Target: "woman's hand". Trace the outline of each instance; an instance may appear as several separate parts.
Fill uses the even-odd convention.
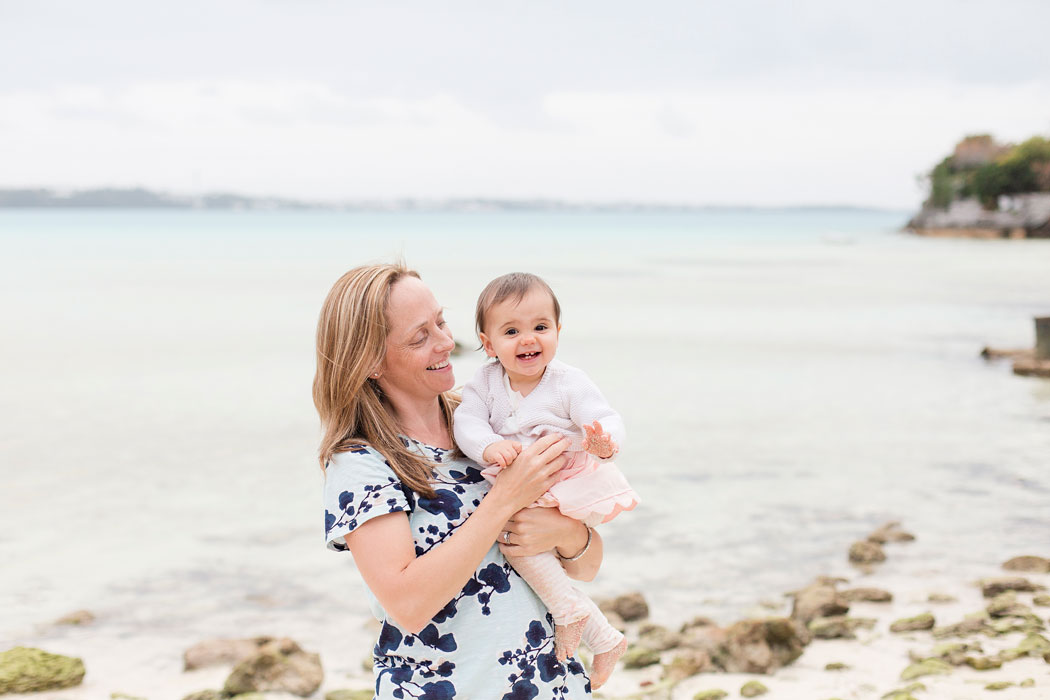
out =
[[[555,434],[542,437],[522,451],[511,464],[500,472],[490,492],[485,498],[504,501],[511,506],[511,512],[515,512],[531,504],[558,481],[556,472],[566,465],[567,458],[563,454],[571,445],[570,440]]]
[[[555,508],[536,507],[523,509],[514,515],[502,528],[510,535],[501,535],[498,541],[502,553],[508,557],[528,556],[553,550],[562,557],[573,557],[588,544],[588,528],[580,521],[564,515]],[[587,553],[577,561],[561,561],[569,577],[587,581],[594,579],[602,560],[602,542],[597,532],[593,531]],[[504,541],[505,536],[510,543]]]

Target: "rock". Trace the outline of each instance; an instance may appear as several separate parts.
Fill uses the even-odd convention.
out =
[[[224,700],[228,697],[221,691],[208,689],[194,692],[184,696],[182,700]]]
[[[639,634],[638,641],[639,645],[658,651],[665,651],[679,646],[682,640],[682,636],[660,625],[650,623],[642,626],[639,630]]]
[[[951,595],[947,594],[934,592],[929,594],[926,600],[931,603],[956,603],[958,599]]]
[[[1045,654],[1050,653],[1050,641],[1041,635],[1033,633],[1031,633],[1014,649],[1022,655],[1027,655],[1035,657],[1043,656]]]
[[[113,692],[109,695],[111,700],[147,700],[140,696],[132,696],[132,695],[119,692]]]
[[[1037,556],[1026,555],[1014,557],[1004,563],[1001,568],[1008,570],[1035,573],[1050,573],[1050,559]]]
[[[840,671],[849,670],[851,667],[847,664],[840,662],[832,662],[825,665],[825,671]]]
[[[773,617],[760,620],[744,620],[736,622],[725,631],[726,637],[716,661],[728,672],[769,673],[792,662],[800,656],[809,640],[808,634],[797,622],[788,618]]]
[[[611,610],[603,611],[603,612],[610,626],[622,633],[626,632],[626,624],[623,618],[615,612]]]
[[[374,668],[374,657],[371,653],[366,656],[362,657],[361,665],[361,669],[367,672],[371,672]]]
[[[890,631],[896,633],[912,631],[918,631],[929,630],[933,628],[935,624],[935,617],[930,613],[924,613],[910,618],[905,618],[894,621],[890,627]]]
[[[1041,619],[1033,615],[1025,615],[1024,617],[1016,616],[1007,617],[993,620],[991,624],[994,633],[998,635],[1003,635],[1015,632],[1021,632],[1026,634],[1043,630],[1045,627]]]
[[[987,598],[992,598],[1007,591],[1030,592],[1045,590],[1045,587],[1020,577],[1001,577],[981,580],[981,584],[983,596]]]
[[[1026,688],[1030,687],[1034,687],[1035,683],[1034,679],[1029,678],[1023,680],[1019,683],[1019,687],[1023,687]]]
[[[186,671],[217,665],[234,665],[260,652],[271,651],[276,653],[289,654],[299,650],[298,646],[292,639],[261,636],[252,638],[238,639],[215,639],[202,641],[186,650],[183,655],[184,667]]]
[[[373,700],[375,693],[373,689],[357,690],[338,689],[325,693],[324,700]]]
[[[249,692],[282,691],[305,697],[315,692],[320,686],[323,679],[323,671],[318,654],[303,651],[293,642],[294,650],[288,651],[289,647],[285,644],[280,648],[270,648],[260,651],[238,663],[227,678],[223,692],[232,695]]]
[[[936,638],[943,638],[953,636],[964,637],[974,634],[983,633],[987,634],[993,631],[988,621],[987,614],[983,612],[966,618],[961,622],[938,628],[934,628],[933,635]]]
[[[857,541],[849,548],[849,561],[856,564],[870,564],[885,561],[886,556],[881,546],[877,543],[869,541]]]
[[[990,616],[994,618],[998,618],[1010,616],[1016,616],[1023,617],[1031,614],[1031,610],[1026,606],[1018,602],[1015,591],[1007,591],[996,596],[991,600],[986,609]]]
[[[918,663],[912,664],[902,671],[901,676],[901,680],[909,680],[928,675],[945,674],[950,673],[952,669],[951,665],[944,661],[939,659],[927,659]]]
[[[862,628],[871,629],[877,621],[870,618],[852,618],[840,615],[823,618],[816,618],[809,623],[808,630],[815,638],[824,639],[855,639],[855,630]]]
[[[603,601],[598,605],[603,612],[610,611],[618,615],[624,621],[629,622],[647,618],[649,614],[649,608],[641,592],[634,592],[622,595],[610,600]]]
[[[1044,654],[1043,658],[1046,663],[1050,664],[1050,652]]]
[[[915,682],[904,688],[890,691],[882,696],[883,700],[902,700],[905,696],[910,697],[913,692],[927,691],[927,689],[925,685],[919,682]]]
[[[1001,668],[1003,662],[1001,658],[997,656],[989,656],[979,657],[969,656],[964,659],[965,664],[978,671],[992,670]]]
[[[660,655],[657,651],[641,646],[633,646],[628,648],[623,657],[623,664],[626,669],[636,669],[658,664],[660,661]]]
[[[678,652],[664,668],[662,677],[674,681],[679,681],[690,676],[714,669],[714,665],[709,654],[705,651],[697,649],[686,649]]]
[[[842,591],[842,595],[847,601],[854,602],[858,601],[884,603],[893,601],[893,597],[891,593],[882,589],[874,588],[856,588]]]
[[[757,697],[768,693],[768,688],[763,684],[756,680],[752,680],[745,683],[740,690],[740,696],[747,698]]]
[[[24,693],[58,689],[72,687],[80,684],[85,674],[85,669],[82,659],[55,654],[34,648],[18,646],[0,653],[0,695],[7,693]]]
[[[1014,683],[1007,681],[998,681],[987,684],[985,687],[986,690],[994,691],[1003,690],[1012,687]]]
[[[680,628],[680,633],[685,633],[693,628],[712,627],[716,627],[718,626],[716,622],[710,618],[699,616],[700,617],[695,617],[684,623]]]
[[[902,542],[915,540],[915,536],[901,529],[899,522],[890,522],[881,526],[867,536],[867,540],[873,543],[884,544],[888,542]]]
[[[698,692],[693,696],[693,700],[721,700],[729,695],[726,691],[719,689],[710,689]]]
[[[69,613],[57,619],[54,624],[61,625],[72,625],[76,626],[89,624],[95,621],[96,617],[93,613],[87,610],[78,610]]]
[[[1037,606],[1044,607],[1050,606],[1050,595],[1046,594],[1038,594],[1033,597],[1033,604]]]
[[[931,656],[942,659],[955,666],[961,665],[966,662],[967,657],[974,653],[984,653],[980,644],[974,643],[951,642],[936,645],[933,650]]]
[[[837,591],[834,585],[819,581],[792,594],[794,599],[791,617],[805,625],[815,618],[843,615],[849,611],[849,601],[842,592]]]

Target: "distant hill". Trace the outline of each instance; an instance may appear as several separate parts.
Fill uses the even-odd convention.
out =
[[[197,195],[178,195],[139,188],[106,188],[65,191],[42,188],[29,189],[0,189],[0,208],[103,208],[231,210],[316,210],[378,212],[389,211],[509,212],[517,211],[558,212],[659,212],[738,211],[881,211],[877,208],[845,205],[813,205],[782,207],[706,206],[635,202],[569,202],[552,199],[516,199],[480,198],[362,200],[339,202],[311,202],[277,197],[254,197],[225,193]]]

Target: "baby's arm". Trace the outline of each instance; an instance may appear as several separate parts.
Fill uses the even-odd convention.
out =
[[[622,447],[625,436],[625,430],[622,418],[608,403],[596,385],[580,369],[566,375],[564,391],[568,399],[569,416],[574,423],[582,428],[585,434],[582,449],[601,458],[607,459],[612,456]]]
[[[454,413],[453,428],[457,445],[464,454],[479,464],[490,464],[498,462],[485,460],[486,448],[504,439],[494,432],[489,422],[489,414],[486,401],[479,387],[478,376],[463,387],[461,403]],[[513,460],[513,456],[507,463]]]
[[[508,467],[522,451],[522,446],[520,442],[509,440],[501,440],[488,445],[485,449],[482,455],[483,459],[481,463],[490,465],[493,464],[503,467]]]

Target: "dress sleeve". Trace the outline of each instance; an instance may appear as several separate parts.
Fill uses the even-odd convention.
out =
[[[372,448],[362,445],[355,445],[347,451],[334,455],[326,468],[323,495],[325,514],[325,536],[327,548],[336,551],[348,551],[344,536],[372,518],[395,512],[410,512],[412,507],[403,485],[384,458]]]
[[[567,377],[566,385],[563,389],[568,400],[568,408],[570,419],[582,430],[584,425],[591,425],[596,419],[617,444],[622,451],[625,438],[625,427],[622,418],[609,404],[599,389],[582,370],[574,369]]]
[[[480,370],[472,380],[465,385],[463,389],[461,402],[454,413],[453,430],[457,446],[467,456],[480,465],[486,465],[482,455],[487,447],[503,438],[493,430],[489,421],[489,413],[488,404],[483,393],[485,383]]]

